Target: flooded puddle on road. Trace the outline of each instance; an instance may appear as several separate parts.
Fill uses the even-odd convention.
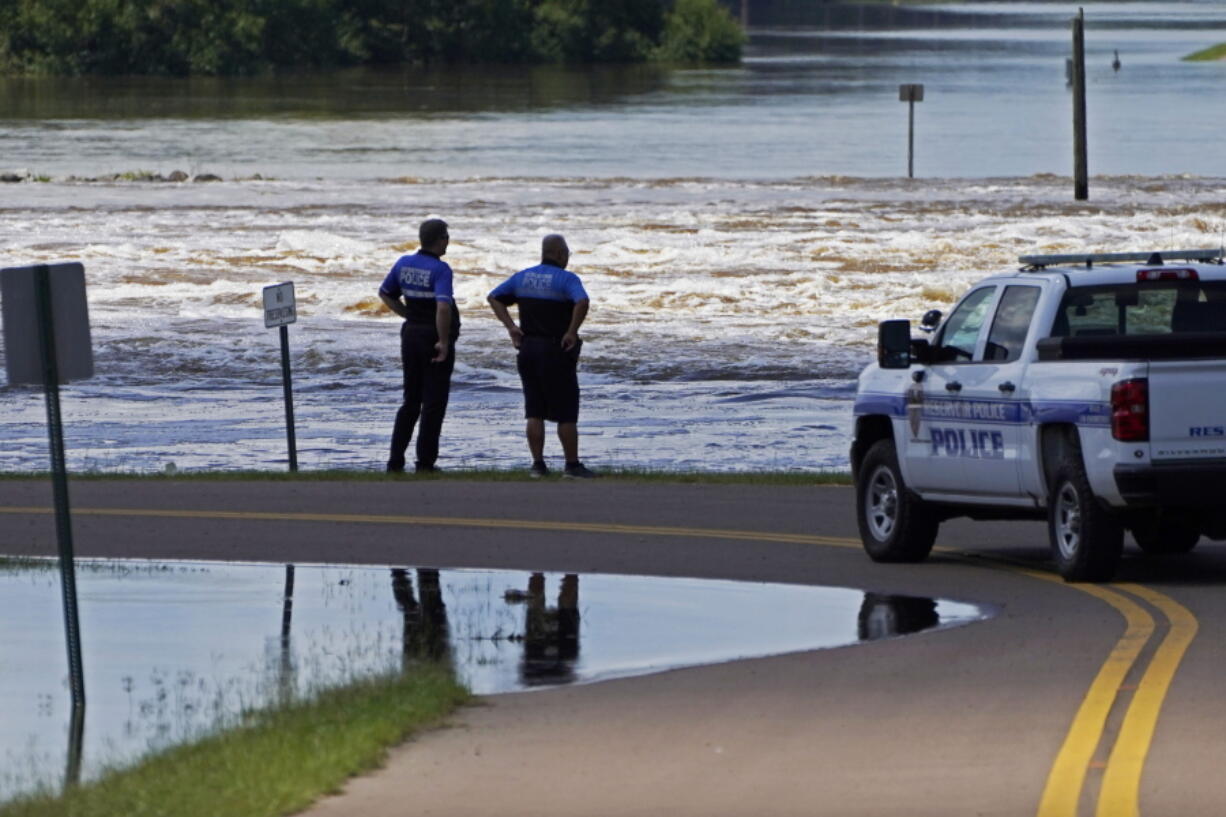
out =
[[[243,710],[400,668],[424,657],[449,661],[464,684],[479,695],[637,675],[688,666],[837,646],[963,624],[992,616],[991,609],[953,601],[870,593],[855,589],[709,580],[517,571],[80,559],[77,573],[87,705],[82,750],[82,779],[233,722]],[[40,784],[56,787],[65,773],[70,713],[59,577],[55,560],[0,562],[0,765],[0,800]]]

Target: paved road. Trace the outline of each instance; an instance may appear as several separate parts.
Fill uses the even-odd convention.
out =
[[[317,817],[336,815],[839,815],[1178,815],[1226,813],[1226,781],[1217,770],[1226,701],[1220,690],[1226,652],[1221,625],[1226,548],[1209,544],[1188,556],[1154,561],[1130,550],[1116,585],[1066,586],[1048,573],[1042,524],[949,522],[942,530],[939,552],[921,566],[874,566],[857,548],[850,489],[593,483],[473,483],[407,480],[393,483],[273,483],[80,482],[72,486],[78,552],[83,555],[359,563],[668,575],[836,585],[988,603],[1002,608],[991,621],[922,636],[489,699],[491,705],[462,711],[454,728],[432,733],[397,750],[385,770],[357,781],[310,812]],[[53,554],[55,549],[49,489],[45,483],[0,482],[0,554]]]

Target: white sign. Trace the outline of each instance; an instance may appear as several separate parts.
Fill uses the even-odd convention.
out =
[[[296,304],[293,281],[264,287],[263,292],[264,320],[266,328],[277,327],[290,324],[296,322]]]
[[[50,286],[50,306],[58,381],[62,383],[93,377],[92,349],[83,266],[79,262],[40,266],[0,269],[0,298],[2,309],[7,376],[10,385],[27,384],[45,385],[41,346],[42,320],[36,278],[45,268]]]

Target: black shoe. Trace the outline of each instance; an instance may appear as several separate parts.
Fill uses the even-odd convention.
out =
[[[420,474],[439,473],[443,470],[434,465],[418,463],[415,466],[415,473]]]
[[[404,473],[405,467],[404,463],[402,462],[397,463],[393,461],[389,461],[386,466],[386,473],[399,474]]]
[[[544,461],[533,462],[529,472],[530,477],[537,479],[545,477],[549,475],[550,471],[547,465]]]
[[[565,467],[563,475],[564,478],[580,478],[585,479],[598,477],[598,474],[588,469],[580,462],[576,462]]]

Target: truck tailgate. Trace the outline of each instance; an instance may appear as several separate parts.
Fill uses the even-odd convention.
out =
[[[1151,361],[1149,365],[1149,402],[1151,457],[1154,461],[1226,458],[1226,359]]]

